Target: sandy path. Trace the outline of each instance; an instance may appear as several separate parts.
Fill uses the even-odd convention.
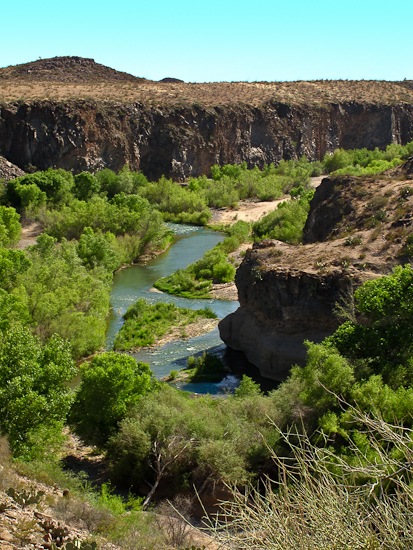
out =
[[[16,248],[23,249],[29,246],[36,244],[37,235],[38,237],[42,232],[42,228],[37,222],[33,222],[29,224],[22,226],[22,232],[20,240]]]
[[[236,209],[232,209],[226,208],[214,210],[212,223],[227,225],[234,223],[239,220],[254,223],[270,212],[278,208],[279,204],[289,200],[291,196],[287,195],[281,199],[269,202],[269,201],[254,202],[252,201],[240,201]],[[320,176],[311,178],[310,185],[314,188],[318,187],[325,176]]]
[[[264,202],[240,201],[236,209],[230,209],[226,208],[213,211],[213,223],[227,225],[235,223],[240,220],[252,223],[257,221],[262,217],[277,208],[279,204],[289,199],[287,196],[282,199],[270,202]]]

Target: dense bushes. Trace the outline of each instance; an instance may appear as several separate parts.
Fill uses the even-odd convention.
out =
[[[396,144],[389,144],[384,151],[377,148],[373,150],[369,150],[365,148],[352,150],[337,149],[332,153],[326,154],[323,160],[323,167],[325,172],[336,174],[347,174],[357,176],[373,175],[387,170],[396,166],[413,154],[413,141],[404,146]]]
[[[121,423],[119,432],[110,440],[109,453],[114,475],[120,481],[127,479],[137,488],[144,479],[151,479],[152,486],[163,483],[163,488],[168,487],[169,495],[177,490],[191,489],[193,482],[198,488],[210,481],[243,482],[250,478],[265,461],[269,453],[267,446],[260,434],[264,433],[269,444],[273,439],[267,428],[265,402],[258,396],[239,399],[216,400],[208,396],[193,399],[190,395],[163,385],[157,394],[150,394],[141,400],[138,405]]]
[[[153,205],[161,211],[165,220],[177,223],[190,223],[198,225],[205,225],[211,219],[211,214],[202,195],[194,192],[189,188],[185,189],[170,180],[163,177],[157,182],[149,184],[141,189],[141,194]]]
[[[314,192],[302,190],[300,195],[290,201],[281,203],[278,208],[253,224],[253,235],[256,240],[261,240],[267,238],[275,239],[294,244],[301,242],[303,231],[310,207],[310,201]]]

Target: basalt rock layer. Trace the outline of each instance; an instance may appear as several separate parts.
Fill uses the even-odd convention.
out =
[[[220,322],[220,337],[230,348],[243,351],[250,363],[258,367],[262,376],[280,381],[286,377],[292,364],[303,364],[306,353],[304,340],[319,342],[334,331],[338,324],[337,320],[332,314],[332,306],[351,290],[353,283],[351,276],[343,276],[341,269],[325,275],[281,267],[270,269],[262,267],[259,250],[253,249],[248,252],[244,261],[237,272],[236,283],[239,290],[240,309]]]
[[[258,166],[304,155],[313,160],[321,159],[326,152],[332,152],[336,147],[353,148],[383,148],[391,142],[405,143],[413,139],[413,105],[380,106],[351,104],[331,105],[322,109],[312,106],[291,106],[280,103],[270,103],[259,108],[243,105],[203,108],[199,106],[183,107],[152,107],[137,103],[121,103],[71,99],[66,102],[45,100],[3,104],[0,108],[0,153],[21,168],[32,166],[42,170],[52,166],[76,171],[95,170],[106,166],[116,171],[127,163],[133,170],[140,170],[151,179],[157,179],[163,174],[178,180],[207,173],[214,164],[238,163],[246,161],[249,166]]]
[[[238,310],[221,321],[219,326],[221,338],[230,348],[244,352],[250,362],[257,366],[263,376],[279,381],[285,379],[292,364],[304,364],[306,355],[305,339],[318,342],[333,332],[346,315],[354,315],[352,297],[354,289],[366,280],[388,273],[395,265],[413,261],[413,188],[411,183],[413,158],[404,165],[391,173],[372,178],[340,177],[325,178],[317,189],[313,199],[304,233],[304,245],[293,246],[277,241],[266,241],[256,244],[246,255],[236,275],[240,306]]]
[[[384,147],[390,143],[405,143],[413,139],[413,89],[405,82],[324,81],[281,83],[227,83],[191,84],[180,82],[154,82],[115,71],[86,58],[64,57],[0,69],[0,153],[22,169],[33,166],[37,168],[60,167],[78,172],[106,167],[117,170],[127,163],[135,170],[141,170],[151,179],[157,179],[163,174],[178,180],[207,173],[214,164],[246,162],[253,167],[305,155],[314,161],[336,148]]]

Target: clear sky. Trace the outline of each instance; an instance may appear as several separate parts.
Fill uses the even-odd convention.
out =
[[[156,80],[169,76],[192,82],[233,81],[272,81],[328,79],[377,79],[392,80],[413,79],[413,0],[110,0],[40,0],[3,0],[0,10],[0,67],[56,56],[71,55],[93,58],[97,62],[134,75]]]

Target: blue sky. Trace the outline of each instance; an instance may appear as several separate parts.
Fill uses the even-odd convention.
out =
[[[0,42],[0,67],[56,56],[73,55],[93,58],[97,62],[135,75],[157,80],[169,76],[183,79],[188,82],[313,80],[318,79],[377,79],[392,80],[413,79],[413,34],[413,0],[407,0],[188,0],[133,0],[96,1],[22,0],[18,2],[4,0],[0,13],[1,23]]]

